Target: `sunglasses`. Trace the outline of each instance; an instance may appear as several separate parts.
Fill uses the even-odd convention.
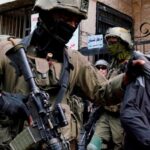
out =
[[[107,67],[102,65],[96,66],[96,67],[99,71],[100,69],[105,70],[107,69]]]

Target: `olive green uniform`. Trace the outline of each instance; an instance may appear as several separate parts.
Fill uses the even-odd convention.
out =
[[[101,114],[99,119],[96,124],[95,133],[93,133],[101,138],[102,138],[103,142],[102,149],[107,149],[109,148],[108,144],[109,146],[110,141],[112,141],[114,146],[113,150],[119,150],[123,149],[123,136],[124,132],[120,121],[120,103],[116,105],[106,106],[105,107],[105,111]],[[125,64],[123,64],[127,62],[124,62],[120,64],[115,64],[115,62],[112,62],[111,67],[108,73],[108,78],[111,78],[117,75],[122,73],[124,70]]]
[[[118,101],[120,101],[120,93],[122,96],[121,86],[123,75],[121,75],[112,80],[108,82],[104,77],[100,76],[86,59],[78,51],[66,50],[70,65],[72,66],[69,77],[69,85],[66,93],[62,101],[65,110],[69,125],[63,129],[65,134],[66,139],[71,140],[76,139],[78,134],[79,124],[76,123],[77,121],[73,111],[74,103],[69,98],[74,86],[76,85],[82,89],[85,93],[94,103],[101,104],[105,104],[106,100],[110,99],[110,96],[113,101],[112,95],[116,95],[118,97]],[[29,58],[32,63],[33,70],[36,75],[35,81],[40,88],[44,90],[50,94],[50,102],[53,102],[58,93],[57,88],[58,82],[60,78],[61,68],[62,70],[62,64],[54,60],[48,61],[42,58],[37,58],[35,53],[33,52],[34,48],[29,46],[28,51]],[[9,59],[5,55],[6,51],[13,47],[12,43],[9,41],[2,41],[0,47],[0,74],[1,90],[9,92],[20,92],[24,94],[28,92],[27,84],[24,80],[22,76],[21,77],[17,77],[14,69],[11,64]],[[3,115],[5,114],[1,114],[0,119],[1,120],[0,125],[0,145],[7,144],[14,136],[10,130],[12,124],[10,123],[3,126],[2,122],[9,118]],[[114,103],[116,100],[114,98]],[[105,101],[104,99],[105,96]],[[16,121],[15,124],[16,126]]]
[[[23,76],[19,77],[16,76],[15,70],[10,63],[10,62],[5,55],[6,51],[13,46],[12,45],[9,41],[3,41],[1,42],[0,43],[0,90],[2,91],[18,93],[23,93],[24,95],[27,91],[25,90],[28,89],[23,87],[26,87],[26,83],[24,80]],[[11,141],[19,130],[19,121],[16,117],[16,120],[13,119],[3,114],[3,112],[0,112],[0,149],[8,149],[8,147],[7,143]]]

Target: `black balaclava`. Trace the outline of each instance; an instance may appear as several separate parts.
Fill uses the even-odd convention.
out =
[[[33,33],[32,44],[36,46],[38,56],[39,54],[41,58],[42,57],[46,57],[48,52],[53,53],[53,59],[57,59],[58,61],[62,61],[63,56],[62,54],[66,44],[70,39],[73,35],[73,34],[76,29],[76,27],[73,27],[62,21],[57,21],[60,19],[56,19],[52,17],[50,19],[50,15],[49,17],[48,12],[44,11],[44,12],[39,13],[39,19],[37,25],[37,27]]]

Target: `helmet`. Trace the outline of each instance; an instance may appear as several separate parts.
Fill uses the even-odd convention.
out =
[[[36,0],[34,7],[34,10],[37,11],[40,9],[43,10],[49,10],[47,11],[57,9],[66,10],[70,12],[74,13],[82,17],[82,19],[86,19],[87,18],[87,14],[89,2],[89,0]]]
[[[106,41],[108,37],[113,36],[119,37],[120,39],[127,43],[130,48],[132,48],[133,44],[132,39],[131,41],[131,36],[130,31],[124,28],[120,27],[112,27],[114,28],[109,28],[106,32],[105,37]]]
[[[109,63],[103,59],[101,59],[97,61],[96,62],[94,66],[103,65],[103,66],[107,66],[107,69],[109,67]]]

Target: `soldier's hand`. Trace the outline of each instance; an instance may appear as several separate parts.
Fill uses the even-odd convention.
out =
[[[127,73],[134,75],[136,77],[141,75],[145,75],[143,76],[150,78],[150,57],[148,55],[144,55],[143,53],[136,51],[134,51],[132,55],[132,59],[129,61],[127,69]]]
[[[128,64],[126,73],[125,74],[123,83],[125,86],[136,79],[136,77],[141,76],[145,76],[145,77],[150,79],[150,61],[148,60],[147,60],[144,56],[136,60],[130,60]]]
[[[0,99],[0,110],[6,114],[7,115],[14,118],[14,117],[17,118],[17,117],[20,118],[24,119],[29,121],[30,115],[30,114],[24,102],[26,101],[27,97],[20,94],[13,94],[5,92],[3,92],[2,94],[1,92]]]

